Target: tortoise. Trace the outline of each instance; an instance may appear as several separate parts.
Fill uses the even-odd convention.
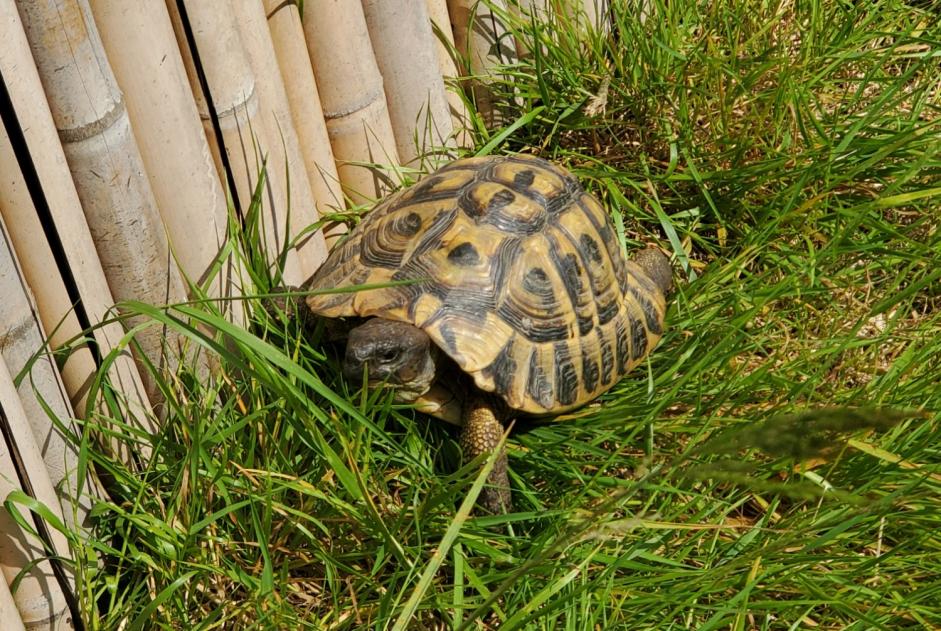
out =
[[[462,427],[460,441],[465,458],[493,451],[504,433],[504,423],[519,415],[546,416],[577,408],[611,388],[655,346],[662,333],[667,296],[672,284],[671,264],[659,250],[650,247],[625,261],[608,214],[566,169],[531,155],[466,158],[450,163],[411,186],[381,201],[331,254],[305,286],[309,291],[385,284],[356,291],[310,294],[305,301],[312,313],[329,318],[353,318],[362,323],[349,331],[342,368],[348,379],[395,388],[395,400],[415,403],[418,409]],[[477,503],[492,514],[510,509],[506,453],[500,453]]]

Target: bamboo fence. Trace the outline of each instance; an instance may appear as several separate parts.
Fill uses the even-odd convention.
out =
[[[225,314],[237,325],[245,322],[240,300],[224,300],[253,292],[236,260],[223,259],[230,221],[240,221],[260,189],[264,245],[271,266],[283,259],[282,281],[299,285],[316,270],[343,229],[329,217],[374,201],[396,186],[401,168],[433,168],[472,144],[465,89],[488,124],[499,119],[485,79],[520,53],[503,21],[507,10],[528,14],[562,9],[601,29],[604,0],[319,0],[298,5],[280,0],[229,0],[225,9],[205,1],[127,2],[123,0],[0,0],[0,293],[0,429],[0,498],[32,496],[79,533],[98,489],[93,478],[79,480],[73,421],[98,411],[103,403],[88,394],[97,374],[106,369],[111,389],[128,405],[129,420],[155,432],[161,419],[161,397],[152,379],[153,367],[172,371],[183,344],[155,326],[138,330],[130,346],[124,336],[138,322],[114,319],[123,300],[159,305],[183,302],[197,292],[223,300]],[[60,532],[42,526],[39,538],[22,529],[4,507],[0,509],[0,619],[4,629],[81,629],[71,576],[50,552],[68,559],[68,547]],[[120,453],[128,463],[147,461],[149,453]],[[65,350],[68,358],[54,362],[50,353]]]

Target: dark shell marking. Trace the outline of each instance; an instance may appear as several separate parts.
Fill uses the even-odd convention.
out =
[[[382,201],[331,255],[309,284],[313,290],[397,281],[414,281],[408,284],[349,293],[312,295],[307,302],[314,312],[327,316],[376,316],[410,322],[423,328],[440,348],[470,375],[480,389],[501,395],[512,409],[535,414],[553,413],[580,406],[611,387],[655,346],[663,329],[664,297],[637,265],[625,262],[607,212],[568,172],[537,157],[519,156],[471,158],[450,163],[416,185]]]

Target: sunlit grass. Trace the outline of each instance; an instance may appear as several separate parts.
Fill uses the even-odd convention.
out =
[[[527,151],[567,164],[608,205],[627,249],[655,242],[674,254],[679,283],[668,314],[669,330],[650,360],[594,405],[553,423],[520,422],[508,443],[516,513],[472,518],[457,510],[478,473],[462,465],[454,429],[343,382],[324,336],[248,298],[249,326],[229,325],[211,300],[165,310],[125,305],[185,334],[193,350],[219,368],[212,379],[189,363],[161,381],[169,410],[160,435],[135,436],[118,426],[118,438],[152,447],[153,457],[137,472],[99,449],[92,455],[112,494],[97,505],[78,580],[91,628],[412,628],[678,629],[933,628],[941,626],[941,434],[941,231],[941,28],[936,12],[900,2],[649,2],[645,21],[636,2],[613,1],[612,23],[602,32],[583,33],[571,22],[517,22],[513,29],[531,52],[493,84],[512,134],[489,129],[476,140],[491,153]],[[257,254],[251,230],[237,238],[248,295],[262,294],[281,284]],[[726,430],[730,448],[714,439]]]

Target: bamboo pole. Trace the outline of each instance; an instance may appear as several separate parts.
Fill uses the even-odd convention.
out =
[[[320,216],[344,210],[344,199],[335,160],[331,146],[318,90],[304,36],[303,26],[297,5],[279,0],[263,0],[269,28],[292,116],[293,124],[299,138],[305,165]],[[323,229],[329,246],[345,231],[345,223],[333,223]]]
[[[256,155],[255,137],[263,133],[257,115],[259,106],[255,86],[255,80],[244,52],[240,37],[230,12],[219,12],[218,16],[207,3],[182,4],[186,19],[180,12],[180,4],[175,0],[165,1],[197,108],[218,174],[240,213],[247,212],[257,181],[262,159]],[[207,96],[200,82],[199,74],[187,37],[187,23],[190,27],[209,91]],[[269,179],[266,205],[284,206],[284,191],[272,185]],[[284,265],[284,274],[301,275],[297,252],[288,251]],[[268,254],[270,262],[278,249],[276,240]],[[213,117],[218,121],[219,137],[214,127]]]
[[[64,595],[55,580],[50,561],[44,559],[47,555],[38,539],[26,534],[5,507],[0,510],[0,569],[8,585],[26,568],[13,597],[24,624],[30,629],[71,629]],[[5,363],[0,361],[0,405],[12,435],[16,437],[17,447],[37,500],[61,520],[61,515],[55,493],[47,474],[39,451]],[[7,498],[11,491],[20,489],[16,468],[6,445],[0,442],[3,448],[0,457],[0,498]],[[57,554],[66,559],[69,555],[68,543],[57,529],[49,528],[52,544]]]
[[[267,130],[269,140],[268,151],[273,169],[271,173],[282,179],[283,185],[288,192],[288,208],[282,209],[286,227],[290,221],[290,238],[294,238],[306,228],[320,220],[297,133],[294,128],[291,111],[263,6],[259,0],[233,0],[231,4],[242,38],[251,68],[256,78],[256,88],[260,93],[261,119]],[[318,231],[306,237],[297,248],[300,259],[303,277],[296,282],[286,279],[293,284],[298,284],[312,275],[326,259],[327,249],[323,233]]]
[[[471,127],[465,101],[461,93],[461,88],[456,82],[459,75],[458,70],[454,57],[454,38],[446,0],[427,0],[426,4],[428,9],[429,17],[433,27],[438,64],[438,68],[446,85],[446,94],[450,111],[455,140],[458,146],[466,148],[472,146],[472,138],[469,132]]]
[[[184,301],[186,294],[177,266],[171,257],[165,229],[161,221],[125,107],[93,21],[86,0],[64,0],[54,3],[17,0],[23,23],[83,209],[113,296],[118,300],[137,300],[156,305]],[[179,340],[172,334],[155,327],[149,327],[137,334],[136,339],[147,358],[161,369],[172,369]],[[152,375],[145,369],[141,374],[152,399],[159,394]],[[132,324],[143,321],[135,317]]]
[[[42,183],[49,196],[53,225],[44,227],[31,198],[5,128],[0,126],[0,206],[0,213],[8,227],[12,243],[19,252],[24,277],[36,300],[39,316],[45,331],[51,331],[46,339],[53,350],[58,350],[81,335],[89,336],[102,356],[119,347],[124,332],[118,323],[109,323],[85,333],[85,329],[110,317],[108,311],[113,302],[100,263],[94,254],[94,246],[79,205],[48,109],[37,127],[24,122],[25,130],[50,141],[37,154],[37,166],[44,168]],[[130,415],[136,417],[144,431],[156,431],[156,426],[151,422],[152,409],[134,360],[126,349],[117,356],[108,374],[111,384],[127,402]],[[59,369],[72,407],[81,417],[86,415],[89,389],[99,370],[90,346],[83,344],[72,348]],[[65,264],[73,273],[76,293],[70,293],[60,272],[57,261],[44,232],[47,227],[61,239]],[[83,323],[79,318],[75,307],[81,307],[88,319]],[[122,457],[129,463],[130,454],[124,453]]]
[[[49,354],[44,354],[30,366],[28,375],[17,388],[19,398],[36,441],[40,446],[45,467],[53,486],[57,489],[62,511],[68,522],[82,524],[89,509],[88,496],[80,498],[78,479],[78,456],[76,447],[53,422],[43,405],[47,406],[50,413],[61,423],[67,426],[74,416],[54,361]],[[38,314],[31,301],[28,287],[23,277],[6,228],[0,219],[0,296],[0,336],[3,361],[13,374],[17,374],[32,361],[34,355],[44,347],[46,337]],[[86,479],[81,486],[86,494],[90,491]]]
[[[57,267],[57,262],[9,141],[6,129],[0,126],[0,208],[19,255],[20,262],[39,309],[39,314],[53,349],[58,349],[80,334],[84,328],[75,307],[80,307],[89,324],[98,325],[108,319],[113,300],[76,192],[50,110],[44,97],[38,73],[31,56],[28,43],[13,0],[0,0],[0,29],[5,34],[0,40],[0,72],[6,85],[31,155],[31,162],[48,205],[52,226],[46,226],[60,242],[64,263],[74,280],[75,294],[71,296]],[[155,429],[147,421],[153,413],[137,368],[126,350],[116,357],[109,372],[110,382],[146,430]],[[91,347],[84,345],[72,351],[61,367],[61,373],[74,409],[84,416],[88,389],[98,370]],[[89,334],[102,356],[119,349],[124,332],[118,323],[100,325]]]
[[[399,157],[404,165],[417,166],[424,157],[430,157],[432,170],[445,161],[432,153],[447,146],[454,147],[453,130],[443,79],[439,67],[434,35],[426,3],[412,0],[361,0],[370,38],[382,78]]]
[[[604,28],[606,16],[609,9],[609,0],[516,0],[509,4],[509,8],[521,15],[527,17],[534,16],[536,20],[545,21],[549,19],[550,12],[554,12],[576,22],[582,27],[596,30]]]
[[[609,0],[581,0],[583,14],[586,25],[589,29],[598,30],[604,30],[606,27],[606,18],[609,7]],[[572,3],[577,5],[578,3]]]
[[[284,117],[286,124],[276,125],[274,117],[277,113],[270,104],[271,94],[257,76],[234,10],[221,11],[212,3],[190,0],[166,0],[177,40],[182,53],[190,83],[219,174],[226,180],[231,172],[230,191],[243,215],[248,211],[263,162],[266,168],[262,215],[264,245],[269,263],[275,263],[284,245],[314,220],[309,183],[304,175],[303,163],[286,153],[281,133],[284,127],[290,127],[289,117]],[[326,250],[322,236],[315,236],[299,246],[287,250],[282,271],[285,284],[299,285],[310,275],[304,271],[318,266]],[[198,67],[189,43],[190,33],[210,94],[204,94]],[[290,168],[286,168],[285,160],[291,160]],[[217,135],[213,120],[219,125]],[[306,193],[299,192],[306,184]],[[289,180],[294,189],[287,188]]]
[[[506,6],[503,0],[448,0],[448,6],[456,48],[464,75],[471,75],[469,86],[473,94],[477,110],[489,126],[497,123],[500,117],[494,107],[494,94],[486,84],[488,79],[496,73],[499,66],[507,64],[517,59],[516,45],[500,16],[506,14]]]
[[[324,0],[305,5],[304,28],[309,51],[322,103],[332,147],[338,163],[338,170],[345,193],[356,202],[361,203],[380,197],[390,190],[382,168],[398,166],[399,160],[380,75],[371,44],[361,3],[347,0]],[[376,163],[382,166],[379,170],[364,163]]]
[[[159,211],[168,232],[173,253],[183,274],[193,283],[203,284],[227,237],[227,207],[225,195],[217,175],[166,8],[162,3],[115,0],[90,0],[91,8],[118,83],[121,88]],[[231,260],[206,288],[211,298],[233,295]],[[240,321],[240,303],[233,301],[233,321]]]
[[[12,595],[5,581],[0,581],[0,620],[3,620],[5,631],[26,631]]]

